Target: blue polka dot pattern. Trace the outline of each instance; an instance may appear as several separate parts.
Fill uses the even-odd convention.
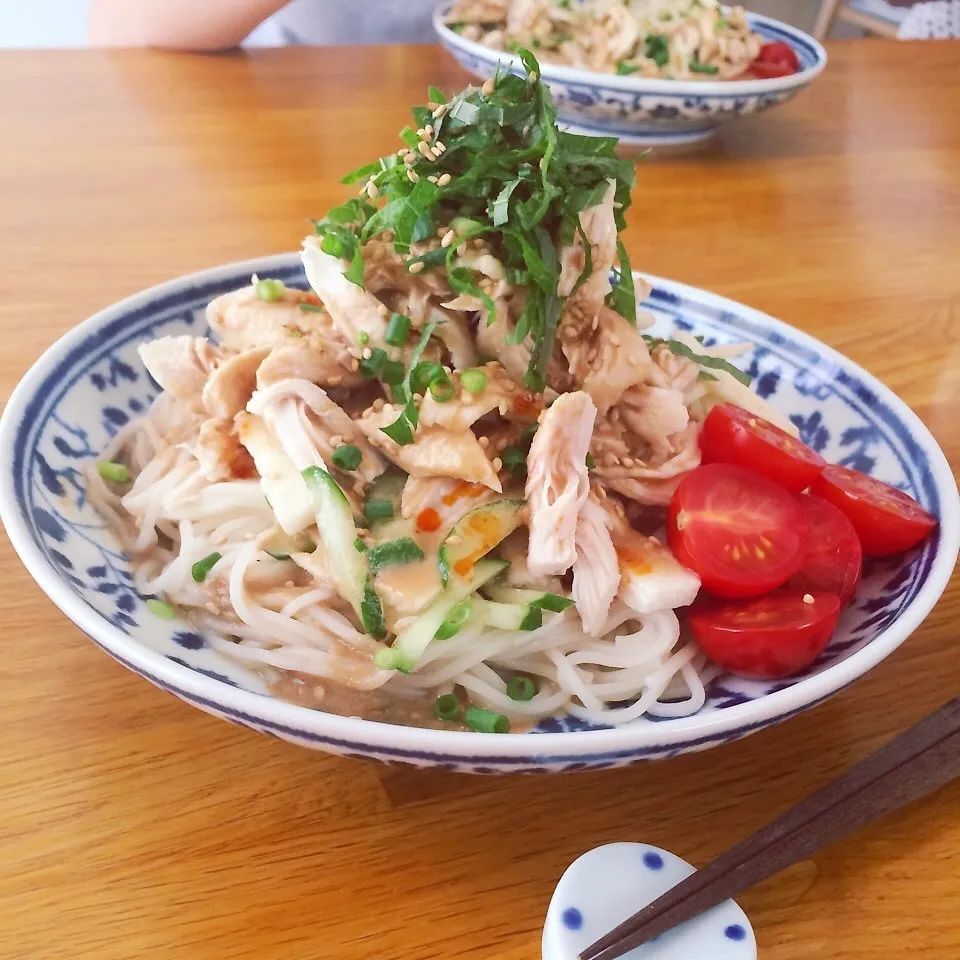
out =
[[[652,851],[647,851],[643,857],[643,861],[646,867],[652,870],[661,870],[665,864],[660,854]]]
[[[569,930],[579,930],[583,924],[583,917],[581,911],[574,907],[565,909],[562,915],[562,922]]]
[[[734,941],[741,941],[745,939],[746,935],[745,929],[740,924],[732,924],[734,925],[727,926],[724,932],[727,938]]]

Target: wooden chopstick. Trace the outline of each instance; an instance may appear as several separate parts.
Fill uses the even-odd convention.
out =
[[[857,829],[941,787],[960,776],[960,697],[950,702],[803,801],[632,916],[580,953],[581,960],[612,960],[732,897],[789,865],[803,859]]]

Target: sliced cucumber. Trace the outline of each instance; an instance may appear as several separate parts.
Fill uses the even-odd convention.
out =
[[[377,477],[371,485],[367,493],[366,502],[388,502],[393,506],[392,516],[381,518],[368,518],[370,531],[379,536],[382,530],[401,516],[401,496],[407,478],[406,474],[395,471],[389,471]]]
[[[487,625],[499,629],[513,631],[530,631],[539,628],[543,622],[542,608],[526,603],[507,603],[488,601],[483,601],[479,614]]]
[[[302,533],[292,536],[280,529],[269,536],[262,544],[262,549],[276,560],[289,560],[292,553],[310,553],[314,551],[316,546],[313,540],[306,534]]]
[[[438,562],[444,584],[452,578],[462,578],[469,575],[477,561],[486,555],[519,526],[525,501],[517,499],[501,499],[475,508],[464,515],[454,526],[439,549]]]
[[[503,603],[515,603],[528,604],[552,612],[561,612],[574,604],[575,601],[557,594],[536,590],[519,588],[500,583],[487,585],[485,592],[490,599]]]
[[[358,552],[355,545],[358,537],[350,505],[339,485],[326,471],[319,467],[310,467],[303,471],[303,479],[313,498],[317,525],[326,552],[331,561],[330,566],[341,594],[352,606],[366,631],[379,640],[387,635],[382,605],[374,590],[365,553]]]
[[[403,537],[398,539],[389,541],[373,547],[368,551],[367,558],[370,571],[375,574],[388,567],[413,563],[424,559],[424,552],[411,537]]]
[[[398,635],[392,647],[379,650],[376,655],[376,664],[383,669],[393,669],[408,674],[416,668],[425,651],[454,608],[485,583],[502,573],[508,565],[504,560],[480,560],[475,564],[467,577],[455,577],[440,596],[429,605],[412,624]]]
[[[295,465],[259,418],[249,414],[241,414],[237,421],[238,437],[253,458],[260,480],[261,489],[280,527],[289,535],[296,535],[314,523],[313,501]]]

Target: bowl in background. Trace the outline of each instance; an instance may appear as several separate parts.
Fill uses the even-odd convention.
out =
[[[802,69],[792,76],[771,79],[684,81],[608,74],[543,63],[540,72],[551,90],[561,128],[580,134],[618,137],[622,145],[634,151],[652,147],[683,147],[697,144],[713,136],[719,124],[729,119],[770,109],[788,100],[810,84],[826,67],[827,57],[823,46],[806,33],[780,21],[750,13],[746,14],[751,28],[766,40],[786,42],[796,53]],[[444,3],[434,12],[434,25],[441,43],[468,71],[481,80],[492,77],[499,66],[521,76],[526,73],[518,56],[466,39],[445,25],[445,19],[452,4]]]
[[[548,717],[533,732],[502,735],[407,727],[324,713],[276,699],[261,676],[213,649],[189,624],[153,617],[133,586],[129,565],[117,541],[86,500],[84,471],[121,426],[144,412],[158,391],[137,357],[137,344],[164,335],[208,333],[203,309],[211,298],[247,284],[252,273],[307,287],[298,254],[284,254],[216,268],[165,283],[131,297],[80,323],[49,349],[20,382],[0,420],[0,516],[18,554],[42,589],[93,642],[133,671],[206,712],[307,747],[350,756],[479,773],[546,772],[609,767],[701,750],[738,739],[807,709],[864,675],[908,638],[936,603],[953,571],[960,540],[960,505],[953,473],[933,438],[907,406],[868,373],[815,339],[757,311],[682,284],[650,277],[654,289],[647,303],[657,317],[657,333],[679,328],[718,342],[752,341],[756,348],[745,361],[758,393],[793,418],[803,439],[833,461],[845,463],[901,487],[941,519],[938,531],[910,554],[874,563],[866,572],[854,603],[843,615],[835,637],[819,661],[797,677],[779,682],[749,681],[722,675],[709,685],[705,705],[687,718],[644,718],[618,728],[590,725],[568,716]],[[56,670],[57,637],[37,637]]]

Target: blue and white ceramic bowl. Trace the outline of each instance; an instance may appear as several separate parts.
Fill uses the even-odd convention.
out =
[[[210,298],[248,283],[251,273],[278,278],[293,286],[306,286],[297,255],[289,254],[224,266],[162,284],[111,307],[80,324],[48,350],[23,379],[6,407],[0,427],[0,516],[19,555],[42,589],[97,645],[138,674],[205,711],[298,744],[343,755],[476,772],[545,772],[618,766],[643,759],[663,758],[735,740],[805,710],[856,680],[904,642],[928,614],[949,580],[957,556],[960,520],[957,489],[945,458],[920,420],[885,387],[860,368],[812,338],[754,310],[694,288],[656,278],[649,302],[663,332],[674,326],[723,342],[749,340],[757,345],[746,363],[758,390],[792,418],[805,440],[828,457],[897,484],[941,519],[939,531],[911,555],[872,565],[853,605],[844,615],[834,641],[816,664],[796,679],[774,683],[721,677],[710,686],[707,703],[697,715],[682,719],[643,719],[620,728],[590,726],[568,717],[550,718],[530,734],[498,735],[404,727],[316,712],[273,698],[257,675],[209,648],[187,625],[154,618],[132,586],[129,566],[114,538],[85,499],[84,468],[123,424],[144,412],[157,391],[138,359],[137,344],[164,334],[207,334],[203,310]],[[56,661],[57,640],[47,637],[49,657]]]
[[[783,41],[796,52],[802,69],[792,76],[763,80],[715,81],[682,81],[607,74],[542,63],[542,76],[551,89],[560,123],[571,132],[597,136],[617,136],[627,148],[684,147],[709,138],[723,120],[765,110],[786,101],[808,85],[825,69],[827,58],[824,48],[812,37],[785,23],[755,14],[747,14],[751,27],[767,41]],[[470,73],[483,79],[493,76],[499,65],[521,76],[525,72],[518,56],[470,41],[444,25],[451,4],[445,3],[434,12],[434,26],[441,42]]]

